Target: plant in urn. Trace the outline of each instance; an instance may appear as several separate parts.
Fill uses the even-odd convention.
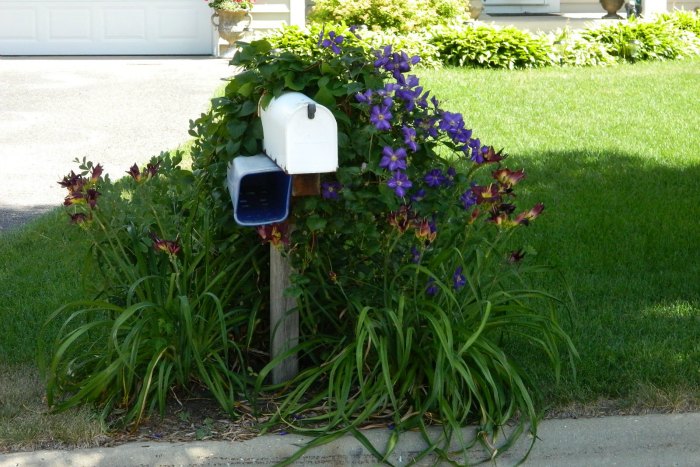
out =
[[[235,42],[239,40],[244,36],[245,32],[249,31],[252,20],[251,10],[255,0],[205,0],[211,8],[215,11],[211,18],[212,24],[217,28],[219,36],[228,42],[228,47],[225,53],[221,54],[226,57],[232,56],[235,51]]]

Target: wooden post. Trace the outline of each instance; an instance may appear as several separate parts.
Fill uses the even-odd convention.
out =
[[[299,338],[299,312],[293,309],[297,306],[295,298],[285,296],[285,290],[291,285],[290,280],[292,269],[289,262],[275,246],[270,244],[270,289],[271,355],[273,359],[297,345]],[[292,197],[308,196],[318,196],[320,192],[320,174],[302,174],[293,176]],[[272,383],[276,384],[288,381],[298,374],[298,358],[295,354],[288,357],[272,370]],[[294,229],[291,223],[288,230],[289,236]]]
[[[284,296],[285,291],[290,285],[291,268],[288,259],[284,257],[277,247],[271,244],[270,249],[270,310],[271,326],[270,330],[271,346],[271,357],[274,358],[298,344],[299,332],[299,315],[297,310],[292,311],[296,306],[295,298]],[[298,374],[298,359],[296,354],[287,358],[272,370],[272,384],[286,382]]]

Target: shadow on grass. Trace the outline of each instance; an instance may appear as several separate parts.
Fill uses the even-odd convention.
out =
[[[683,391],[700,401],[700,301],[700,189],[700,165],[687,164],[687,158],[676,161],[655,161],[620,152],[564,151],[522,155],[528,178],[520,191],[526,191],[519,202],[527,205],[540,200],[546,205],[545,214],[529,229],[524,229],[522,238],[540,253],[534,261],[557,265],[568,280],[576,301],[571,324],[566,326],[581,355],[578,365],[578,381],[567,380],[558,390],[546,390],[549,396],[562,401],[592,398],[637,398],[651,386],[667,392]],[[535,365],[535,375],[543,370]]]

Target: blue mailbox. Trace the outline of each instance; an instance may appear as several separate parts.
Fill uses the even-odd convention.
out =
[[[235,222],[243,226],[256,226],[276,223],[284,221],[288,217],[290,201],[292,177],[286,173],[269,158],[263,154],[252,156],[238,156],[229,165],[227,175],[227,183],[233,206]]]

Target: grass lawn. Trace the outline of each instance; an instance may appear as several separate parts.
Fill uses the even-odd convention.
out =
[[[554,68],[530,71],[446,70],[422,74],[424,85],[442,99],[443,107],[463,112],[468,125],[474,128],[477,136],[510,154],[512,168],[524,167],[528,177],[519,189],[525,206],[539,200],[545,203],[545,214],[521,237],[539,253],[535,261],[556,265],[569,282],[577,305],[568,330],[581,354],[576,382],[568,377],[558,389],[547,383],[547,377],[539,376],[551,403],[597,403],[614,398],[617,409],[631,408],[636,411],[680,409],[700,406],[700,211],[700,100],[697,87],[700,76],[700,60],[667,63],[651,63],[605,68],[571,69]],[[541,369],[533,362],[534,372]]]
[[[538,360],[522,349],[523,360],[541,386],[550,404],[562,411],[578,403],[578,413],[594,413],[604,401],[612,401],[615,411],[678,410],[700,407],[700,228],[700,193],[697,188],[700,175],[700,105],[696,86],[700,77],[700,60],[585,69],[550,69],[523,71],[457,70],[421,71],[424,86],[441,99],[444,108],[462,113],[479,138],[511,154],[510,168],[524,167],[528,177],[519,189],[523,206],[539,201],[546,203],[545,215],[519,234],[522,241],[538,252],[535,261],[556,265],[569,284],[576,303],[566,326],[581,354],[576,382],[568,372],[557,388]],[[53,417],[42,416],[41,391],[26,391],[27,387],[37,388],[35,369],[36,338],[46,316],[61,304],[78,297],[85,246],[78,229],[68,225],[61,211],[44,216],[19,231],[0,234],[0,373],[14,377],[0,379],[0,452],[19,443],[45,445],[50,441],[90,443],[98,435],[91,414],[77,411],[60,417],[79,417],[81,430],[56,429]],[[21,429],[31,413],[40,415],[28,424],[43,426],[41,432]],[[565,288],[555,284],[554,292],[565,293]]]

